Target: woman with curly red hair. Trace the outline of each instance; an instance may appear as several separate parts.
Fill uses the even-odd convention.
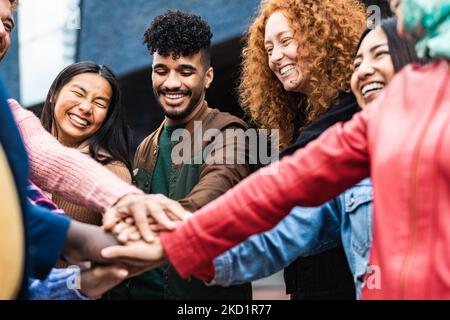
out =
[[[249,29],[247,43],[243,52],[242,74],[239,89],[241,104],[255,124],[264,128],[279,130],[279,146],[282,151],[281,156],[287,155],[304,146],[317,137],[326,129],[337,122],[349,120],[359,109],[350,88],[350,80],[353,69],[352,64],[357,45],[365,26],[366,17],[362,5],[356,0],[272,0],[264,2],[261,6],[259,15]],[[354,298],[354,287],[343,249],[339,246],[308,257],[300,257],[285,269],[286,290],[292,299],[335,299]]]
[[[280,130],[280,146],[283,150],[294,141],[299,130],[316,121],[337,101],[340,93],[350,91],[350,80],[352,72],[352,62],[359,39],[365,27],[366,16],[362,5],[357,0],[272,0],[264,2],[261,6],[259,15],[249,29],[247,42],[243,52],[243,59],[241,81],[239,86],[240,102],[253,121],[264,128]],[[295,66],[295,70],[275,70],[285,65],[280,63],[281,56],[286,54],[282,49],[293,50],[289,61],[291,65]],[[266,32],[275,32],[274,38]],[[284,74],[278,71],[291,71]],[[288,31],[278,35],[280,31]],[[303,82],[297,83],[301,77]],[[286,25],[280,25],[280,21]]]

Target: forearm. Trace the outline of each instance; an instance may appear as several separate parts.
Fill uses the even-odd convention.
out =
[[[320,207],[314,208],[295,207],[276,227],[269,231],[251,237],[215,259],[215,277],[212,284],[228,286],[257,280],[268,276],[286,267],[299,256],[309,256],[334,247],[340,244],[340,234],[339,213],[335,209],[334,200]]]
[[[100,227],[81,223],[76,221],[72,220],[68,229],[67,234],[62,253],[66,257],[70,260],[81,261],[86,261],[88,260],[98,262],[107,262],[100,254],[101,249],[111,246],[119,245],[117,241],[113,235],[102,230]]]
[[[42,127],[39,120],[30,112],[22,108],[17,103],[9,102],[10,106],[16,120],[29,155],[31,174],[31,179],[40,187],[73,202],[79,203],[102,213],[124,195],[133,193],[142,194],[140,190],[124,182],[113,173],[95,161],[74,149],[64,147]]]
[[[187,276],[219,254],[232,247],[250,235],[270,229],[296,205],[318,205],[332,198],[369,175],[369,168],[366,132],[366,118],[362,118],[357,115],[355,120],[336,126],[324,133],[321,137],[293,155],[255,173],[221,197],[204,207],[191,219],[172,233],[161,233],[161,239],[168,258],[182,276]]]

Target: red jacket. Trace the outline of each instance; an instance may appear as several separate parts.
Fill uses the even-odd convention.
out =
[[[270,229],[296,205],[310,206],[321,204],[339,194],[370,174],[373,181],[375,199],[374,236],[370,264],[377,266],[378,275],[372,274],[371,284],[380,284],[379,288],[363,290],[363,298],[378,299],[450,299],[450,73],[448,61],[439,61],[423,67],[409,66],[396,75],[383,95],[371,106],[358,114],[349,122],[332,127],[319,138],[291,156],[254,174],[224,195],[197,212],[196,216],[173,232],[161,234],[161,240],[168,258],[182,276],[194,275],[205,280],[213,275],[211,259],[253,234]]]

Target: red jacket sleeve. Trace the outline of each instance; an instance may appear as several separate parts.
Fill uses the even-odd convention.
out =
[[[334,197],[369,175],[368,120],[371,116],[371,108],[355,115],[353,119],[344,124],[340,123],[324,132],[322,136],[291,156],[258,171],[219,198],[199,210],[196,215],[173,232],[161,234],[161,241],[168,258],[181,276],[186,277],[191,275],[207,281],[213,274],[212,259],[254,234],[268,230],[276,225],[295,205],[310,206],[319,205]]]

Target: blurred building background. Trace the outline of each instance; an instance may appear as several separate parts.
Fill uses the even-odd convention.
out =
[[[240,56],[242,48],[242,36],[256,14],[260,0],[68,0],[22,0],[16,20],[17,29],[13,36],[13,44],[10,51],[0,69],[0,75],[12,96],[20,99],[25,106],[30,107],[38,113],[52,81],[62,68],[75,61],[90,60],[109,66],[119,76],[124,95],[123,101],[127,111],[127,118],[133,133],[133,147],[135,148],[142,139],[156,129],[163,119],[163,115],[153,98],[151,80],[151,56],[142,42],[143,34],[154,17],[168,10],[185,10],[202,16],[211,26],[213,34],[212,63],[215,70],[215,79],[207,94],[207,100],[210,106],[242,116],[242,112],[237,102],[235,90],[239,74]],[[257,283],[258,287],[264,289],[258,298],[283,298],[281,286],[282,276],[278,274],[270,279]],[[383,17],[390,14],[385,0],[365,0],[365,5],[379,5]]]
[[[133,133],[133,147],[158,126],[163,116],[152,95],[151,84],[151,57],[142,42],[142,35],[154,17],[168,10],[186,10],[200,15],[210,23],[213,33],[212,63],[215,70],[215,79],[207,95],[207,100],[211,106],[242,116],[242,112],[238,105],[235,90],[239,74],[240,56],[242,45],[241,37],[256,14],[259,0],[73,0],[21,0],[17,22],[17,29],[13,36],[13,45],[0,70],[0,77],[4,80],[11,95],[19,98],[25,106],[31,107],[38,112],[53,79],[62,68],[75,61],[90,60],[109,66],[119,77],[123,89],[128,121]],[[369,5],[378,5],[385,16],[388,12],[388,8],[385,0],[362,1]]]

